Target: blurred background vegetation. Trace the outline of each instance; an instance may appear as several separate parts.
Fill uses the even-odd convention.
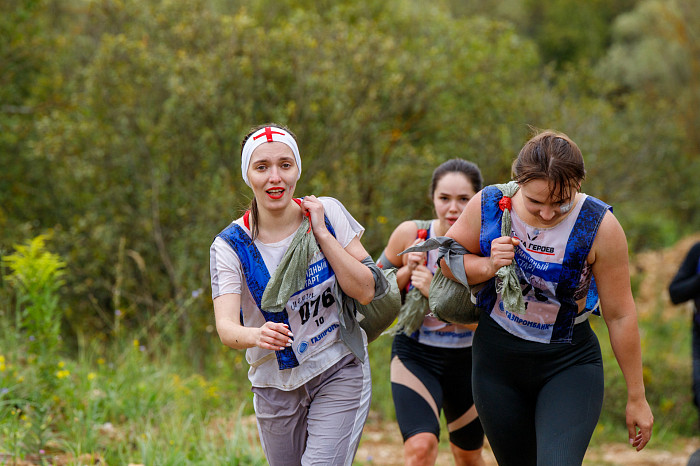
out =
[[[362,243],[376,258],[394,227],[404,219],[432,216],[427,190],[431,172],[438,163],[457,156],[477,162],[489,184],[510,179],[510,163],[530,134],[530,126],[566,131],[582,148],[588,169],[583,190],[613,205],[629,239],[631,254],[668,247],[700,228],[700,72],[700,4],[695,0],[436,0],[429,3],[415,0],[188,0],[5,0],[0,11],[0,256],[16,254],[15,244],[49,249],[60,258],[60,285],[50,288],[59,324],[52,350],[77,362],[133,352],[132,341],[152,358],[202,374],[228,375],[243,381],[235,396],[246,397],[247,384],[242,365],[232,376],[234,354],[222,349],[214,330],[209,284],[208,249],[214,236],[245,209],[251,194],[240,178],[239,143],[251,125],[272,121],[288,125],[298,135],[304,168],[296,193],[339,197],[367,230]],[[47,351],[20,345],[28,337],[32,303],[6,263],[2,272],[0,354],[14,354],[26,364],[15,348],[45,359]],[[374,396],[388,403],[383,415],[391,417],[390,393],[379,385]],[[50,358],[35,369],[41,371],[58,361]]]

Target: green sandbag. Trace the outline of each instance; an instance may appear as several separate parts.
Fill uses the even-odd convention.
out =
[[[428,298],[423,295],[420,290],[414,287],[406,293],[403,304],[400,309],[396,325],[384,332],[389,335],[396,335],[400,333],[407,335],[411,335],[420,328],[426,316],[430,311],[428,303]]]
[[[501,295],[505,310],[519,314],[525,314],[526,309],[522,294],[522,291],[516,271],[517,264],[514,259],[511,264],[502,267],[496,272],[497,282],[497,292],[502,294]],[[510,201],[508,208],[502,209],[502,215],[501,236],[508,236],[512,235],[511,222]],[[504,197],[511,198],[517,192],[519,185],[514,180],[506,184],[499,184],[495,185],[502,193]]]
[[[479,319],[480,311],[476,306],[472,299],[470,288],[443,275],[439,267],[434,276],[430,286],[429,297],[429,307],[432,314],[439,319],[448,323],[463,324],[470,324],[477,323]]]
[[[306,280],[306,271],[311,259],[319,250],[315,237],[309,229],[309,221],[305,216],[301,224],[291,242],[278,267],[268,283],[261,300],[261,306],[268,312],[281,312],[285,307],[291,295],[304,287]],[[350,312],[353,316],[355,310],[363,316],[358,318],[359,324],[365,331],[369,341],[373,341],[387,328],[392,324],[398,314],[401,305],[400,294],[394,271],[384,271],[378,268],[369,256],[361,262],[372,271],[375,281],[375,293],[382,290],[369,304],[363,305],[344,294],[336,282],[338,290],[334,290],[334,296],[341,297],[340,302],[339,313]],[[350,327],[350,323],[341,318],[341,323]]]
[[[377,279],[376,271],[380,272],[388,282],[389,286],[386,293],[382,296],[376,297],[369,304],[365,305],[361,304],[353,299],[356,305],[356,309],[363,316],[359,323],[367,335],[368,342],[373,341],[383,333],[394,321],[399,313],[401,306],[401,301],[400,292],[396,278],[396,269],[381,270],[376,265],[370,268],[375,274],[375,280]]]

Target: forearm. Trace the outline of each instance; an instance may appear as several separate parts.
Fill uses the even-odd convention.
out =
[[[259,328],[249,328],[225,319],[216,320],[216,329],[222,343],[225,345],[234,349],[246,349],[256,346],[256,342],[258,339]]]
[[[464,264],[468,282],[471,285],[479,284],[487,281],[495,276],[495,272],[492,268],[492,263],[489,257],[484,257],[472,254],[468,254],[464,256]]]
[[[634,401],[645,399],[640,339],[636,316],[632,314],[612,320],[607,322],[611,346],[626,382],[628,394],[628,399]]]
[[[214,298],[213,303],[214,307],[216,328],[221,342],[225,345],[235,349],[246,349],[255,346],[259,338],[260,328],[250,328],[243,326],[240,322],[240,309],[241,303],[240,294],[232,293],[228,293]]]
[[[396,276],[397,282],[399,289],[403,289],[407,286],[410,281],[412,271],[408,265],[404,265],[397,269]]]
[[[324,254],[334,271],[337,281],[344,292],[349,296],[356,299],[363,304],[367,304],[374,298],[374,278],[371,271],[367,267],[345,250],[335,238],[330,233],[316,236],[316,238]]]

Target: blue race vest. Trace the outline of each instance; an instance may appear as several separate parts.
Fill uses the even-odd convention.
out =
[[[264,291],[271,277],[269,272],[259,251],[250,237],[240,225],[233,223],[218,234],[234,251],[239,259],[248,288],[257,306],[266,321],[285,324],[290,328],[288,315],[286,309],[279,312],[268,312],[262,309],[261,302]],[[282,350],[275,351],[279,370],[297,367],[299,363],[291,347],[287,347]],[[335,236],[334,229],[326,216],[325,223],[330,232]],[[241,312],[241,323],[242,321],[242,310]]]
[[[568,240],[556,290],[556,297],[561,304],[553,328],[550,342],[570,342],[575,319],[579,315],[578,306],[573,297],[579,282],[582,271],[596,235],[599,225],[610,206],[595,198],[587,196],[582,206]],[[503,195],[496,186],[488,186],[482,190],[480,246],[482,255],[489,256],[492,241],[501,236],[502,212],[497,204]],[[487,282],[477,295],[477,306],[487,313],[491,314],[497,298],[495,277]],[[588,292],[585,312],[589,312],[597,306],[598,301],[597,288],[592,278]]]

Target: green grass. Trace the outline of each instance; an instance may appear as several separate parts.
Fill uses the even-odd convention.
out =
[[[74,464],[86,464],[85,455],[95,455],[109,464],[205,465],[266,464],[258,443],[244,353],[222,346],[212,328],[183,335],[178,334],[167,313],[149,323],[148,331],[122,329],[119,336],[111,339],[79,335],[71,351],[58,333],[60,326],[36,327],[39,316],[29,314],[24,306],[31,306],[40,300],[51,305],[54,317],[59,319],[61,308],[55,297],[56,288],[49,277],[49,287],[27,291],[24,295],[13,299],[6,281],[0,282],[0,461],[31,459],[34,463],[48,464],[52,454],[82,459]],[[667,312],[659,306],[655,313],[640,319],[646,393],[655,417],[653,448],[673,450],[674,443],[697,435],[698,416],[690,398],[690,321],[684,312]],[[611,350],[606,327],[602,319],[593,317],[592,324],[600,340],[605,368],[605,395],[603,411],[592,441],[593,446],[611,442],[625,442],[627,438],[625,420],[626,386]],[[389,374],[392,337],[383,335],[369,347],[373,379],[372,415],[374,420],[391,422],[395,419]],[[49,351],[37,341],[34,332],[43,332],[52,345]],[[35,314],[40,311],[35,305],[30,311]]]
[[[201,374],[188,367],[153,358],[147,348],[135,341],[125,341],[106,350],[97,348],[83,349],[77,358],[64,357],[53,367],[43,367],[34,357],[22,358],[23,348],[9,352],[4,345],[0,379],[3,388],[0,400],[0,453],[19,459],[41,454],[69,453],[76,457],[88,453],[98,454],[109,464],[135,463],[169,465],[264,464],[263,456],[255,440],[255,423],[250,421],[251,407],[246,371],[239,352],[229,351],[221,352],[213,348],[212,353],[227,360],[231,367],[218,374]]]
[[[94,343],[81,345],[77,355],[59,355],[54,366],[48,367],[21,346],[11,350],[2,339],[0,373],[0,453],[19,460],[44,452],[44,456],[60,453],[78,456],[89,453],[100,455],[109,465],[134,463],[175,465],[266,464],[257,442],[246,364],[242,352],[225,349],[212,334],[211,343],[206,349],[213,364],[206,371],[200,372],[187,365],[186,346],[153,351],[141,342],[128,339],[106,345]],[[675,440],[695,436],[698,419],[690,395],[690,330],[684,314],[668,321],[654,316],[640,322],[644,355],[647,396],[655,415],[654,448],[671,448]],[[614,441],[623,442],[627,437],[624,417],[626,390],[623,378],[611,351],[606,328],[601,318],[592,320],[604,355],[606,388],[603,412],[592,441],[593,445]],[[394,420],[389,373],[391,337],[383,336],[369,346],[373,380],[372,409],[376,418],[390,422]],[[8,330],[7,313],[3,313],[5,334]]]
[[[673,318],[664,317],[664,313],[660,310],[653,315],[640,318],[640,329],[644,369],[644,377],[647,399],[650,404],[655,420],[653,435],[653,446],[660,449],[671,448],[674,442],[680,438],[688,438],[697,435],[698,415],[692,400],[691,385],[691,377],[690,322],[685,313],[677,312]],[[592,442],[593,444],[614,441],[623,441],[628,437],[625,422],[626,384],[612,352],[606,325],[601,318],[592,318],[592,325],[599,339],[603,356],[605,372],[605,395],[602,414]]]

